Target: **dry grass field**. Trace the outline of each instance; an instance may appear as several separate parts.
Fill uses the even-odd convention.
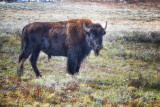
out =
[[[0,106],[9,106],[44,107],[60,106],[69,107],[84,107],[82,106],[91,107],[127,107],[156,107],[160,106],[160,4],[154,4],[140,3],[136,5],[134,4],[128,4],[108,2],[61,2],[39,3],[30,2],[28,3],[6,3],[0,2]],[[50,61],[48,61],[47,57],[42,51],[37,64],[43,78],[36,78],[36,77],[28,60],[26,62],[23,76],[19,79],[16,74],[17,68],[18,56],[20,52],[21,30],[26,24],[34,22],[47,22],[67,20],[74,18],[88,18],[95,22],[105,25],[105,21],[108,21],[108,29],[103,41],[104,49],[100,52],[100,56],[96,57],[92,52],[85,60],[81,66],[79,75],[71,76],[66,73],[66,57],[52,57]]]

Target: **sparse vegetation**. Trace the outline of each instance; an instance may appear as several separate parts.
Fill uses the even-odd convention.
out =
[[[0,106],[32,106],[36,107],[63,106],[107,106],[105,107],[114,106],[125,106],[134,107],[139,106],[158,107],[160,104],[160,69],[159,65],[160,57],[160,53],[159,38],[160,34],[158,22],[159,22],[159,10],[154,9],[150,10],[142,8],[138,8],[134,11],[130,8],[124,6],[123,8],[117,7],[105,7],[105,5],[99,8],[100,3],[92,7],[87,4],[74,4],[71,8],[70,4],[55,6],[58,4],[52,4],[46,7],[46,9],[52,7],[54,11],[50,12],[44,8],[44,10],[32,9],[30,11],[25,7],[21,11],[22,7],[18,12],[17,8],[13,8],[12,6],[20,6],[21,3],[13,3],[10,9],[10,4],[0,4],[0,11],[3,17],[0,28]],[[48,61],[47,56],[41,52],[37,65],[41,71],[43,78],[36,78],[28,60],[25,64],[25,68],[24,73],[21,79],[17,78],[16,74],[17,68],[18,57],[20,50],[21,30],[23,26],[29,22],[38,21],[52,21],[63,20],[74,17],[79,18],[86,16],[86,15],[93,20],[99,22],[109,20],[108,31],[104,38],[104,48],[98,57],[95,57],[93,53],[83,62],[79,74],[73,77],[66,73],[66,58],[62,57],[52,57],[52,60]],[[59,14],[64,12],[67,15],[63,17]],[[47,4],[36,4],[40,7]],[[32,16],[26,13],[36,13]],[[88,10],[87,13],[82,10]],[[125,14],[129,16],[123,16],[122,14]],[[26,5],[34,5],[30,3]],[[139,14],[140,11],[143,14]]]

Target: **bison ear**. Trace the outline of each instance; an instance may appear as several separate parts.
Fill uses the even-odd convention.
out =
[[[107,26],[107,22],[106,20],[106,24],[104,28],[106,31]]]
[[[90,30],[88,27],[87,28],[84,22],[83,21],[83,26],[84,30],[88,33]]]

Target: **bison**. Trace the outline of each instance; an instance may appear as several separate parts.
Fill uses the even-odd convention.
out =
[[[36,22],[26,25],[23,29],[22,34],[21,53],[19,57],[19,66],[17,72],[19,78],[22,74],[23,70],[23,66],[26,59],[31,55],[30,60],[30,62],[35,73],[38,78],[38,76],[42,77],[36,65],[37,60],[40,52],[41,51],[48,55],[48,58],[51,58],[51,56],[64,56],[68,58],[67,63],[67,70],[69,74],[74,75],[74,74],[79,72],[80,67],[81,63],[86,56],[93,50],[96,56],[97,55],[98,55],[100,50],[103,48],[102,42],[103,40],[103,36],[105,35],[107,26],[107,21],[104,28],[99,24],[98,23],[94,23],[89,19],[70,19],[70,20],[58,22]]]

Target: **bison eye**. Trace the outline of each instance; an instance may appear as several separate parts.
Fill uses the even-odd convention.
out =
[[[104,30],[102,34],[105,35],[106,33]]]
[[[94,38],[95,38],[95,35],[91,33],[91,37]]]

